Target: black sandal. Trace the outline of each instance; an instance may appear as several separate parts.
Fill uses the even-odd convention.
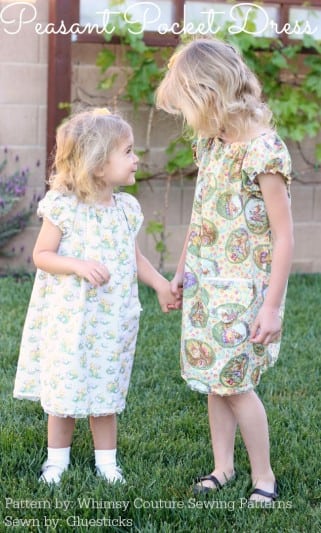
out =
[[[233,480],[235,478],[235,474],[222,485],[218,479],[214,475],[210,474],[210,475],[199,477],[196,484],[195,483],[194,488],[193,490],[194,494],[206,494],[213,491],[217,490],[221,490],[228,482]],[[206,481],[207,479],[213,483],[213,487],[208,487],[201,484],[202,481]]]
[[[279,496],[278,491],[277,482],[275,482],[274,487],[274,491],[271,493],[266,491],[262,489],[256,488],[251,492],[251,495],[256,494],[263,496],[270,499],[271,501],[275,501]],[[252,499],[248,500],[251,501],[255,502],[258,500],[250,500]],[[259,503],[268,503],[270,502],[265,502],[263,501]]]

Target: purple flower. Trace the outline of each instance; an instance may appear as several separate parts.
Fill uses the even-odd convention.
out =
[[[10,157],[5,156],[0,164],[0,254],[3,247],[11,238],[20,233],[27,226],[30,217],[35,213],[37,197],[35,193],[33,199],[29,204],[29,206],[11,215],[10,210],[15,208],[21,198],[25,197],[27,190],[28,178],[30,171],[28,167],[22,169],[18,169],[8,176],[4,171]],[[13,159],[17,163],[21,160],[17,154]],[[7,147],[4,147],[4,155],[9,153]],[[21,246],[19,251],[23,254],[25,247]],[[12,255],[16,253],[14,246],[11,251]],[[35,165],[40,166],[39,159]]]

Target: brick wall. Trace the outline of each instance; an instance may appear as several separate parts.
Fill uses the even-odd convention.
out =
[[[37,2],[37,18],[34,23],[26,24],[18,33],[9,35],[5,30],[14,31],[18,29],[17,24],[5,24],[0,21],[0,163],[3,158],[3,150],[5,146],[9,149],[7,175],[18,166],[14,163],[15,155],[19,156],[19,164],[21,168],[30,168],[30,174],[28,192],[25,203],[28,204],[33,196],[43,196],[45,185],[46,129],[47,79],[47,53],[48,37],[37,35],[34,29],[35,22],[48,23],[48,1]],[[30,226],[25,230],[24,234],[12,240],[7,248],[8,253],[14,248],[18,255],[9,260],[0,258],[0,269],[4,270],[8,268],[15,269],[31,268],[30,260],[33,244],[40,227],[35,216]],[[5,19],[18,21],[22,9],[13,2],[6,12]],[[0,1],[0,11],[8,6],[7,2]],[[20,252],[21,246],[25,249]]]
[[[314,168],[306,161],[313,162],[314,158],[314,150],[316,142],[321,143],[321,134],[313,142],[307,138],[301,145],[301,150],[292,142],[287,143],[292,157],[293,169],[292,202],[293,210],[295,241],[295,249],[293,265],[293,271],[298,272],[321,272],[321,248],[319,244],[321,235],[321,170]]]
[[[13,37],[6,35],[0,26],[0,72],[1,76],[0,95],[0,149],[4,146],[19,154],[22,164],[31,168],[29,198],[35,193],[42,195],[44,191],[44,179],[46,132],[47,49],[47,37],[36,35],[31,25],[24,27],[21,33]],[[292,141],[288,143],[293,160],[294,174],[303,183],[294,180],[292,188],[292,198],[296,243],[293,270],[301,272],[321,272],[321,249],[319,245],[321,230],[321,173],[306,162],[313,159],[314,141],[307,139],[302,145],[302,153]],[[107,96],[97,89],[100,73],[94,62],[101,45],[74,43],[73,48],[73,67],[72,98],[74,106],[103,105],[114,106],[113,92]],[[166,270],[174,270],[182,247],[190,216],[194,185],[193,181],[185,179],[176,181],[171,184],[168,207],[166,211],[166,227],[168,254],[165,265]],[[149,151],[144,158],[154,172],[160,169],[166,159],[165,150],[170,139],[175,137],[180,127],[179,123],[158,111],[154,116]],[[145,227],[149,220],[158,218],[164,211],[163,207],[166,202],[166,181],[156,180],[140,186],[139,197],[145,216]],[[0,259],[0,269],[33,268],[28,262],[39,227],[38,221],[34,218],[31,225],[23,234],[10,243],[9,250],[14,246],[17,251],[24,244],[25,251],[13,260]],[[123,115],[134,127],[136,149],[146,148],[146,130],[149,117],[149,110],[143,107],[135,114],[129,105],[122,104],[120,110]],[[152,236],[142,229],[139,239],[142,250],[157,267],[159,259]],[[48,16],[47,1],[37,2],[37,22],[46,22]],[[113,47],[117,57],[117,68],[121,67],[118,47]],[[36,169],[35,164],[39,158],[41,166]]]

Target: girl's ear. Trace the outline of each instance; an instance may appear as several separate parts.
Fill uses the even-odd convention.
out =
[[[97,167],[94,171],[94,176],[99,177],[103,177],[104,173],[104,169],[103,166],[99,166],[101,167]]]

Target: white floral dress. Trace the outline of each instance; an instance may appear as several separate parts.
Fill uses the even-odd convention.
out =
[[[271,231],[261,191],[256,178],[260,173],[281,174],[288,189],[290,181],[291,162],[287,148],[275,132],[268,132],[249,142],[225,143],[219,139],[199,139],[195,155],[199,170],[195,193],[190,229],[190,235],[186,257],[183,298],[183,315],[181,357],[182,375],[192,389],[205,393],[215,393],[221,395],[231,395],[251,390],[258,384],[262,372],[274,364],[278,357],[280,342],[265,345],[249,343],[250,328],[262,304],[269,284],[272,249]],[[279,315],[283,316],[283,305]]]
[[[105,264],[111,275],[109,283],[96,288],[84,279],[73,275],[53,275],[37,269],[36,276],[23,332],[13,397],[21,399],[40,400],[45,413],[58,416],[85,417],[89,415],[98,416],[121,412],[124,408],[132,367],[141,309],[138,296],[137,271],[135,253],[135,239],[144,218],[137,200],[127,193],[114,194],[115,206],[91,205],[79,202],[74,195],[66,195],[50,190],[39,204],[38,215],[47,218],[61,229],[62,237],[58,251],[59,255],[95,260]]]

